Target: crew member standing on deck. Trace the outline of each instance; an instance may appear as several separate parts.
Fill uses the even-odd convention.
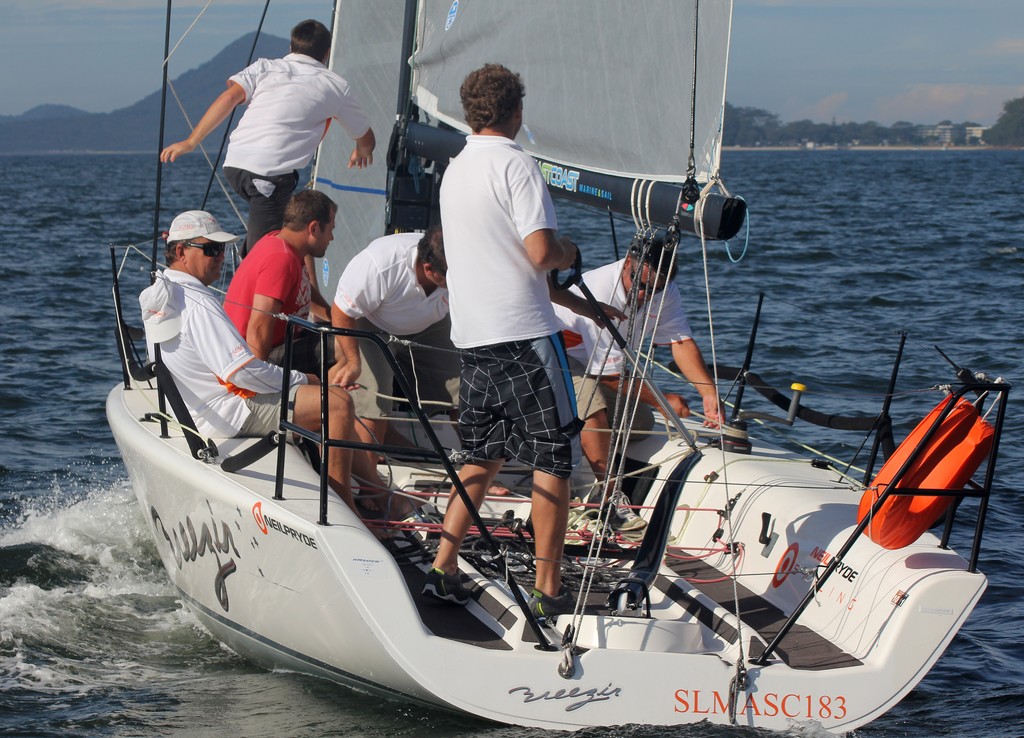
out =
[[[536,579],[530,607],[538,617],[571,611],[575,602],[561,584],[561,562],[569,505],[569,476],[580,457],[579,430],[572,385],[551,299],[591,314],[585,300],[566,291],[553,294],[547,274],[552,268],[567,269],[575,262],[576,246],[566,238],[557,239],[554,207],[536,162],[513,141],[523,122],[524,87],[519,76],[501,65],[489,64],[469,74],[459,90],[466,120],[473,132],[462,151],[450,164],[441,183],[440,206],[447,261],[453,343],[461,350],[460,431],[467,460],[458,475],[476,507],[505,461],[511,458],[534,469],[531,518],[536,546]],[[456,494],[448,507],[438,552],[426,580],[424,594],[461,605],[471,597],[458,574],[457,554],[471,523],[470,513]]]
[[[367,117],[346,80],[326,67],[331,45],[331,34],[324,25],[314,20],[306,20],[293,27],[291,34],[291,53],[280,59],[260,59],[228,80],[227,88],[208,109],[187,139],[166,147],[161,154],[161,162],[174,161],[179,156],[193,151],[208,134],[223,122],[237,105],[248,102],[248,107],[231,135],[224,160],[224,172],[231,185],[250,205],[244,256],[265,233],[281,228],[285,207],[298,182],[298,170],[308,164],[333,120],[337,120],[355,143],[348,167],[364,168],[372,163],[375,138]],[[312,258],[306,264],[312,271]]]

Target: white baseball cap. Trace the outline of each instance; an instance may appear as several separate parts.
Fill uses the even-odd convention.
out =
[[[222,231],[217,219],[208,212],[197,210],[182,213],[173,219],[167,235],[167,242],[187,240],[200,237],[204,237],[211,241],[227,243],[237,241],[239,237]]]
[[[180,333],[182,324],[181,311],[184,305],[184,291],[182,286],[171,281],[159,274],[156,281],[141,293],[139,299],[146,336],[153,343],[159,343],[172,339]]]

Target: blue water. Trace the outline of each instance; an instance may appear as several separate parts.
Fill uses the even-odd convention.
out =
[[[152,232],[153,156],[0,157],[0,369],[0,735],[474,736],[536,738],[543,732],[508,728],[372,698],[315,680],[259,670],[222,647],[195,624],[167,582],[104,419],[104,396],[120,377],[112,336],[109,242],[144,243]],[[808,386],[807,404],[822,409],[871,412],[877,409],[901,330],[911,333],[899,389],[907,393],[953,379],[931,347],[936,344],[960,364],[1016,380],[1024,379],[1024,341],[1021,334],[1024,221],[1018,189],[1024,152],[726,152],[722,168],[728,187],[748,200],[751,211],[750,243],[710,244],[707,255],[716,356],[724,364],[740,364],[759,290],[768,293],[753,368],[778,387],[798,380]],[[898,707],[855,735],[864,737],[1024,736],[1024,615],[1017,571],[1024,552],[1019,516],[1024,485],[1024,427],[1012,398],[980,566],[992,580],[981,603],[932,672]],[[706,357],[712,356],[701,244],[690,238],[684,242],[678,284]],[[561,228],[584,246],[589,267],[613,257],[607,217],[560,207]],[[197,207],[207,174],[195,158],[165,170],[163,228],[175,211]],[[755,736],[757,731],[694,726],[680,729],[590,730],[585,736]],[[860,440],[805,431],[798,438],[847,457]],[[146,277],[134,267],[125,272],[127,304]],[[228,224],[234,221],[220,194],[208,206]],[[908,395],[921,415],[935,400],[933,394]],[[631,234],[631,223],[617,222],[621,250]]]

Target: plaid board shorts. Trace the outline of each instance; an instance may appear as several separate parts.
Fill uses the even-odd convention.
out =
[[[459,429],[465,454],[473,460],[513,460],[559,478],[568,478],[581,457],[579,433],[582,424],[576,417],[575,395],[561,336],[557,334],[534,339],[472,348],[460,351],[461,371]]]

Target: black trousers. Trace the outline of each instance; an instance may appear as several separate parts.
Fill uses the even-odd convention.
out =
[[[249,203],[246,242],[242,252],[244,257],[257,241],[269,232],[281,229],[285,208],[298,183],[298,171],[268,177],[233,167],[224,167],[225,176],[235,191]]]

